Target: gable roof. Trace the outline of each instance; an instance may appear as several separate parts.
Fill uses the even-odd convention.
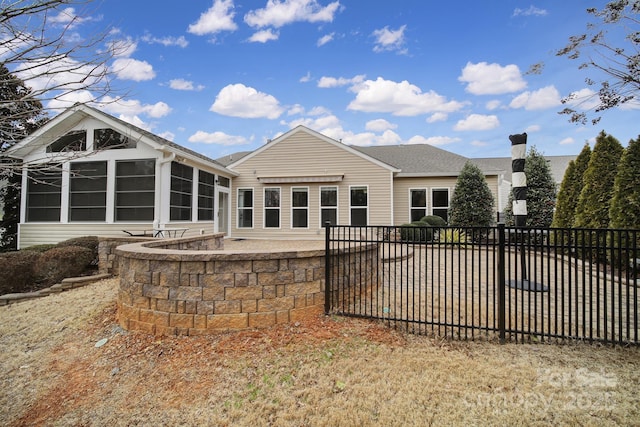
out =
[[[6,151],[5,154],[20,158],[27,156],[33,150],[52,142],[48,138],[40,138],[48,132],[54,132],[59,129],[59,134],[63,134],[87,117],[92,117],[123,133],[135,133],[147,144],[160,151],[172,153],[200,163],[208,164],[208,166],[234,176],[238,174],[227,169],[224,165],[213,159],[166,139],[95,108],[82,104],[77,104],[50,120],[46,124]]]
[[[548,156],[544,156],[549,165],[551,174],[556,183],[561,183],[564,177],[565,172],[568,166],[569,162],[576,159],[578,155],[570,155]],[[512,165],[511,167],[512,159],[509,157],[501,157],[497,158],[479,158],[478,160],[495,167],[499,167],[504,169],[506,173],[504,178],[510,182],[511,180]]]
[[[242,156],[228,165],[230,169],[241,164],[266,150],[298,133],[303,132],[357,156],[386,169],[392,172],[400,172],[400,170],[390,164],[371,156],[341,142],[328,137],[307,127],[299,124],[298,126],[270,141],[269,141],[261,147]],[[238,154],[233,154],[232,157],[238,156]]]
[[[357,147],[356,149],[392,165],[401,170],[396,177],[421,177],[458,176],[467,161],[471,161],[475,164],[487,175],[498,175],[505,172],[502,168],[491,165],[450,152],[428,144],[406,144],[402,145]]]

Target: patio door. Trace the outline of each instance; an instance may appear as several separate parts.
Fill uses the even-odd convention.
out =
[[[217,210],[216,232],[221,232],[225,233],[229,236],[229,193],[223,190],[222,191],[218,191]]]

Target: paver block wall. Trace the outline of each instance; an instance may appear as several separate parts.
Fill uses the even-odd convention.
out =
[[[325,263],[324,250],[253,252],[229,252],[211,249],[215,247],[222,250],[223,240],[196,243],[200,236],[186,239],[175,239],[168,242],[158,241],[121,246],[116,251],[120,261],[120,287],[118,295],[118,315],[121,326],[129,330],[136,330],[158,335],[201,335],[221,331],[265,327],[281,323],[295,322],[322,313],[324,305]],[[371,257],[377,257],[377,248],[362,249],[371,252]],[[356,274],[351,280],[358,279]]]

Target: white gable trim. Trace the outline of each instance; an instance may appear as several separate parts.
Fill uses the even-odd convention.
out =
[[[340,142],[328,137],[305,126],[300,125],[276,138],[268,142],[261,147],[251,153],[232,163],[227,166],[230,169],[232,169],[284,140],[289,138],[299,132],[304,132],[321,140],[337,147],[374,164],[395,173],[401,172],[400,170],[388,164],[371,157]]]

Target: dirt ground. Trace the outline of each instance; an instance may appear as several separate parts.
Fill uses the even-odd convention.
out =
[[[128,333],[117,326],[115,306],[117,280],[110,279],[64,293],[0,308],[0,425],[7,426],[160,426],[164,425],[317,426],[532,425],[640,425],[640,349],[578,344],[555,345],[499,344],[492,342],[461,342],[404,334],[370,321],[321,316],[308,322],[206,337],[159,338],[138,333]]]

